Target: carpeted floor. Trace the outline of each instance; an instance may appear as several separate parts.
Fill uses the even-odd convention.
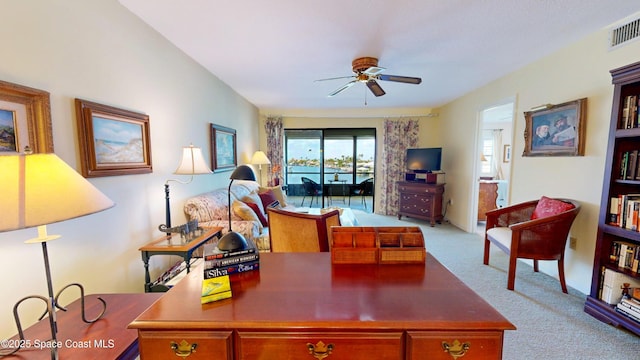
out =
[[[508,261],[507,255],[496,249],[492,250],[489,267],[482,264],[483,242],[480,235],[467,233],[447,223],[432,228],[424,221],[404,218],[399,222],[396,217],[377,215],[354,210],[361,225],[384,226],[413,224],[422,228],[427,250],[452,272],[514,324],[518,330],[505,332],[503,360],[532,359],[633,359],[640,360],[640,338],[628,332],[600,322],[583,311],[586,295],[569,287],[569,294],[562,293],[558,280],[544,273],[534,273],[531,266],[519,261],[514,292],[506,289]]]

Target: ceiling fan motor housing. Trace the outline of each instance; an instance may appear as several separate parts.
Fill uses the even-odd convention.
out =
[[[363,73],[363,72],[372,67],[377,67],[378,65],[378,60],[377,58],[369,57],[361,57],[363,58],[358,58],[353,60],[352,63],[352,69],[354,73],[359,74]]]

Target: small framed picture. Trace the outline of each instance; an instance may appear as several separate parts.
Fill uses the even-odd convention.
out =
[[[121,175],[151,173],[152,167],[150,141],[149,119],[148,115],[121,109],[84,100],[75,99],[80,149],[82,173],[84,177],[95,177]]]
[[[18,129],[16,121],[16,115],[15,111],[10,110],[0,109],[0,152],[17,152],[20,147],[18,143],[18,134],[17,136]]]
[[[234,129],[214,124],[211,124],[211,156],[212,168],[214,172],[231,171],[237,166],[236,143],[236,130]]]
[[[503,163],[509,163],[511,158],[511,145],[504,145],[503,148]]]
[[[549,105],[540,110],[525,112],[525,148],[522,156],[583,156],[585,147],[584,140],[586,129],[586,115],[587,97],[557,105]]]

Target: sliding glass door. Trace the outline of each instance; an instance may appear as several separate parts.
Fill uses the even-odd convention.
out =
[[[375,129],[286,129],[285,134],[285,182],[290,196],[306,196],[302,177],[310,179],[317,183],[322,196],[318,196],[318,206],[334,205],[333,201],[340,201],[346,204],[350,196],[357,194],[363,195],[357,189],[359,184],[368,179],[372,179],[375,172]],[[373,193],[367,194],[372,201]]]

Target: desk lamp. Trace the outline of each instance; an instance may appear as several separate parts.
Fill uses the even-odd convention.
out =
[[[233,251],[243,249],[248,246],[246,239],[239,233],[232,231],[232,218],[231,210],[232,206],[231,201],[231,187],[234,180],[248,180],[255,181],[256,179],[252,168],[246,165],[240,165],[234,170],[230,176],[231,179],[228,190],[228,207],[229,231],[218,241],[218,248],[223,251]]]
[[[200,148],[191,145],[187,147],[183,147],[183,152],[181,161],[177,169],[175,170],[174,174],[181,175],[191,175],[188,181],[182,181],[175,179],[170,179],[165,182],[165,213],[166,215],[165,224],[159,226],[160,231],[165,231],[171,227],[170,198],[169,182],[174,181],[183,184],[189,184],[193,179],[193,175],[206,174],[212,173],[205,161]]]
[[[3,194],[0,200],[0,232],[37,227],[39,237],[26,241],[26,243],[41,243],[49,298],[37,295],[28,296],[15,303],[13,311],[20,339],[25,339],[19,319],[18,309],[22,302],[29,299],[40,299],[46,303],[47,309],[41,318],[48,314],[52,339],[52,344],[56,343],[57,326],[56,321],[56,308],[66,310],[57,303],[60,294],[70,286],[76,286],[80,288],[82,300],[84,305],[84,289],[80,284],[74,283],[67,285],[54,296],[47,247],[47,242],[59,238],[61,235],[48,235],[46,225],[87,215],[102,211],[114,206],[113,202],[73,169],[53,153],[43,154],[32,154],[27,150],[26,154],[13,153],[6,155],[0,155],[0,182],[3,188]],[[86,320],[83,307],[82,312],[83,321],[89,323],[94,322],[101,318],[106,308],[105,300],[98,298],[103,304],[102,313],[92,320]],[[12,354],[21,348],[1,349],[0,356]],[[58,359],[58,349],[54,345],[51,350],[51,359]]]
[[[267,165],[271,164],[271,162],[263,151],[257,151],[253,154],[251,162],[252,165],[258,165],[259,167],[259,176],[260,182],[261,184],[262,176],[261,171],[261,167],[263,164]]]

